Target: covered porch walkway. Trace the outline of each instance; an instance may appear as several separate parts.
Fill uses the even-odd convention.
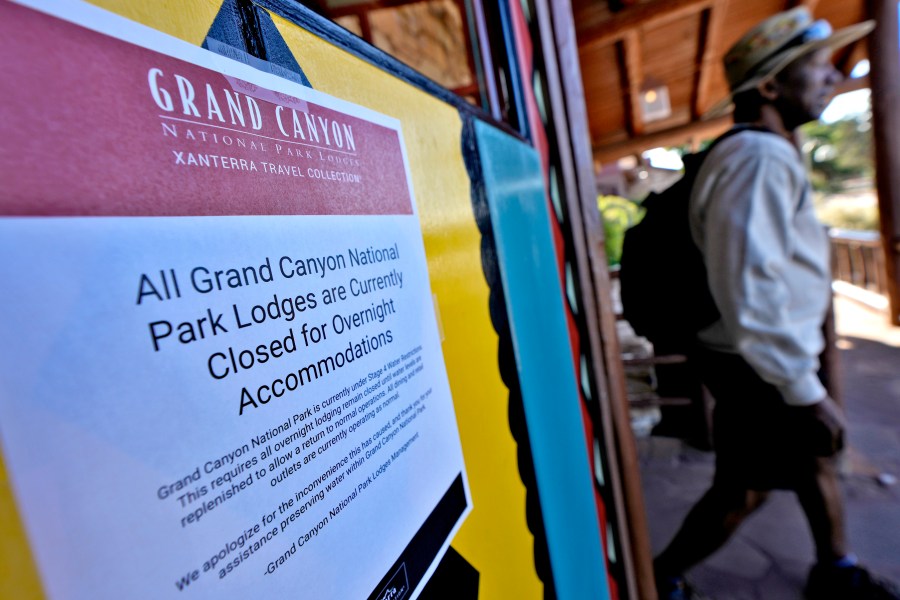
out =
[[[880,574],[900,583],[900,442],[900,327],[889,326],[886,314],[840,294],[835,299],[839,351],[848,424],[849,450],[845,453],[843,483],[850,543],[861,562]],[[724,549],[688,574],[700,592],[717,600],[798,600],[815,552],[803,514],[791,493],[778,492],[753,516]],[[695,449],[673,438],[650,437],[638,439],[638,450],[652,545],[655,554],[667,543],[691,506],[709,486],[713,471],[713,454]]]

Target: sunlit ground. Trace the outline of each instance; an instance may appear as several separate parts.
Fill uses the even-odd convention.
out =
[[[835,298],[836,327],[839,338],[838,345],[839,349],[852,349],[852,342],[845,338],[858,338],[877,342],[900,349],[900,327],[891,326],[888,322],[886,310],[878,310],[865,305],[861,302],[867,300],[877,302],[880,297],[862,298],[858,301],[846,297],[838,293]]]

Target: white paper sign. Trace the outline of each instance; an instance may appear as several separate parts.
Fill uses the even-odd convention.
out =
[[[0,308],[0,441],[21,516],[47,592],[58,598],[415,597],[426,582],[471,506],[400,127],[396,121],[233,62],[88,6],[73,4],[51,17],[26,6],[4,5],[0,36],[19,47],[42,30],[59,42],[70,61],[107,49],[122,81],[122,118],[109,118],[100,100],[50,72],[3,102],[3,122],[16,122],[0,153],[0,175],[8,185],[0,195]],[[58,101],[64,92],[69,103],[52,139],[31,106]],[[52,70],[60,48],[54,46],[35,55],[20,47],[24,70]],[[96,81],[86,60],[80,80]],[[185,106],[187,85],[198,114]],[[91,136],[121,140],[105,146]],[[235,105],[247,111],[241,125]]]

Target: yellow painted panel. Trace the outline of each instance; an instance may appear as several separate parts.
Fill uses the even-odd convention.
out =
[[[88,0],[88,2],[112,12],[194,44],[201,46],[222,4],[222,0],[156,0],[150,1]]]
[[[516,446],[509,431],[507,413],[508,391],[500,379],[497,363],[497,339],[488,314],[488,289],[481,269],[480,234],[475,225],[470,198],[469,181],[461,155],[461,123],[457,110],[273,15],[276,24],[316,89],[401,119],[425,242],[432,287],[437,299],[445,339],[443,348],[455,404],[474,508],[452,545],[480,572],[480,598],[539,598],[544,594],[533,565],[533,540],[525,521],[525,491],[518,474]],[[94,4],[197,45],[201,44],[222,2],[205,0],[144,2],[105,0],[90,0]],[[42,598],[40,581],[19,520],[3,465],[0,459],[0,522],[4,523],[4,533],[0,540],[0,575],[2,598]]]
[[[0,598],[28,600],[43,598],[41,583],[25,536],[25,532],[17,511],[2,454],[0,452],[0,522],[4,531],[0,537]]]
[[[525,489],[519,478],[515,444],[508,427],[508,391],[500,378],[497,360],[498,341],[488,313],[489,291],[481,268],[480,235],[475,223],[470,196],[470,183],[461,154],[461,120],[456,109],[273,14],[273,20],[314,88],[401,120],[424,238],[432,290],[436,294],[445,337],[443,349],[455,406],[474,508],[451,545],[480,572],[480,599],[535,598],[543,596],[543,587],[536,574],[533,559],[533,539],[525,520]]]

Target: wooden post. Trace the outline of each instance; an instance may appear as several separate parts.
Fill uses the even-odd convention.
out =
[[[867,0],[867,8],[870,18],[876,19],[877,27],[869,38],[870,71],[876,176],[886,271],[885,281],[888,293],[891,325],[900,325],[900,139],[900,51],[898,47],[898,0]]]
[[[625,570],[626,589],[620,591],[621,597],[640,599],[656,597],[652,566],[650,540],[635,443],[630,424],[624,373],[616,330],[616,320],[610,302],[610,281],[602,237],[602,225],[597,207],[589,131],[572,9],[569,0],[539,0],[535,2],[542,41],[551,42],[545,49],[545,57],[556,56],[556,61],[548,61],[548,71],[558,66],[559,85],[547,85],[553,98],[551,114],[560,140],[560,155],[568,165],[563,171],[563,177],[571,187],[567,192],[567,212],[578,255],[576,265],[584,302],[585,319],[590,329],[585,339],[595,363],[594,372],[599,376],[606,375],[605,381],[598,381],[601,424],[609,453],[614,459],[610,470],[616,473],[618,485],[613,486],[620,541],[624,555],[618,558]],[[675,0],[667,5],[697,2],[699,0]]]

